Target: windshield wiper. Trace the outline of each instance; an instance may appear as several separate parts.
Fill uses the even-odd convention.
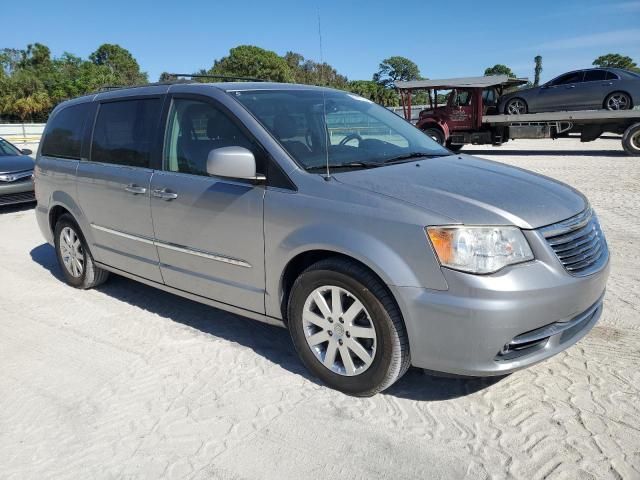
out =
[[[450,156],[450,153],[439,153],[417,152],[413,152],[401,155],[384,160],[383,164],[399,163],[417,158],[433,158],[437,157]]]
[[[350,163],[338,164],[330,164],[328,169],[350,168],[376,168],[381,166],[381,163],[371,162],[348,162]],[[304,168],[308,171],[323,170],[327,169],[327,165],[318,165],[316,166],[311,166]]]

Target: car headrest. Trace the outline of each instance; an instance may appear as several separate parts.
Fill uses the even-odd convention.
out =
[[[275,116],[274,121],[274,133],[279,140],[282,140],[294,137],[297,135],[297,128],[296,123],[294,119],[291,115],[284,113],[280,113]]]
[[[217,114],[213,116],[209,116],[207,123],[207,137],[210,139],[225,139],[230,140],[241,136],[241,133],[236,125],[224,115],[220,114]]]

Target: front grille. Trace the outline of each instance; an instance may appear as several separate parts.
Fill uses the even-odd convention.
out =
[[[598,271],[606,262],[608,255],[608,247],[596,216],[590,207],[580,214],[567,220],[541,229],[540,231],[566,270],[571,274],[577,276],[584,276]]]
[[[35,201],[34,191],[27,191],[29,192],[14,193],[12,194],[0,195],[0,205],[8,205],[13,204],[30,202]]]

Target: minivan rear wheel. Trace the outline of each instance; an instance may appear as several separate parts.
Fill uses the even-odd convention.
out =
[[[406,330],[399,310],[390,293],[374,274],[355,262],[337,257],[320,261],[307,268],[294,282],[288,302],[288,326],[296,349],[306,367],[317,377],[329,386],[345,393],[357,396],[371,396],[389,387],[405,373],[410,363],[409,345]]]
[[[86,241],[75,221],[69,214],[63,214],[55,224],[54,240],[57,257],[59,264],[66,282],[73,287],[81,289],[87,289],[92,288],[104,282],[108,278],[109,272],[96,266],[92,256],[87,246]]]

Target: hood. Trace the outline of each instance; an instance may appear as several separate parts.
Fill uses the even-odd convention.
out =
[[[30,156],[24,155],[18,155],[14,156],[0,156],[0,174],[7,173],[11,173],[24,171],[29,170],[33,170],[34,166],[34,160]]]
[[[454,155],[377,168],[338,173],[333,176],[344,184],[385,195],[448,217],[461,224],[514,225],[526,229],[537,228],[564,220],[581,212],[588,204],[584,196],[569,186],[546,177],[514,167],[465,155]]]

